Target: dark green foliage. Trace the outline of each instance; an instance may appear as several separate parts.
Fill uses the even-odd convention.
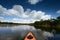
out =
[[[54,29],[58,32],[56,33],[60,33],[60,16],[58,17],[57,18],[57,19],[48,20],[42,21],[36,21],[34,24],[35,28],[44,30],[48,31],[52,31]]]
[[[15,25],[19,25],[19,23],[15,23],[9,22],[0,22],[0,25],[4,24],[2,25],[6,24]]]

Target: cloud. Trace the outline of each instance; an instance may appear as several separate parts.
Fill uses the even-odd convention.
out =
[[[12,20],[11,21],[11,22],[20,23],[32,23],[33,21],[25,19],[21,19],[15,18]]]
[[[3,20],[5,18],[1,17],[0,16],[0,20]]]
[[[60,14],[60,10],[59,10],[56,12]]]
[[[4,16],[6,14],[4,12],[8,11],[7,10],[7,9],[0,5],[0,17],[1,15]]]
[[[0,17],[0,19],[3,19],[3,17]]]
[[[13,8],[9,9],[7,9],[0,5],[0,17],[1,15],[4,19],[4,15],[7,19],[6,15],[10,16],[14,18],[11,19],[10,17],[8,20],[1,20],[3,21],[14,22],[23,23],[27,23],[25,22],[29,23],[37,21],[40,21],[41,19],[46,20],[51,19],[51,15],[47,15],[45,12],[41,11],[39,11],[28,9],[24,11],[24,8],[20,5],[14,5]],[[13,17],[13,16],[14,16],[15,17]],[[17,19],[17,17],[18,17],[18,18]],[[10,19],[10,20],[9,21],[9,19]]]
[[[42,2],[44,0],[29,0],[27,1],[31,4],[37,4],[38,2]]]
[[[45,12],[33,10],[31,13],[30,17],[33,19],[38,20],[42,20],[40,19],[46,20],[51,19],[51,15],[45,15]]]

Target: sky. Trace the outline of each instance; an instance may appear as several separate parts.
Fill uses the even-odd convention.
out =
[[[60,17],[60,0],[0,0],[0,21],[4,22],[8,22],[21,23],[32,23],[36,21],[45,20],[46,20],[58,17],[59,15]]]

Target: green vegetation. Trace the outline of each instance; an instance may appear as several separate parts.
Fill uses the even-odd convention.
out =
[[[15,23],[9,22],[0,22],[0,26],[2,24],[10,24],[15,25],[19,25],[19,23]]]
[[[33,23],[19,23],[7,22],[0,22],[0,25],[31,25],[32,27]]]
[[[47,20],[42,21],[44,20],[38,21],[36,21],[33,23],[28,24],[24,23],[18,23],[6,22],[0,22],[0,25],[8,25],[6,24],[11,25],[28,25],[36,27],[34,28],[45,30],[51,32],[53,29],[56,30],[57,33],[60,33],[60,16],[55,19]]]
[[[60,16],[55,19],[47,20],[42,21],[44,20],[38,21],[37,20],[34,24],[35,28],[44,30],[49,31],[51,32],[53,29],[56,30],[57,33],[60,33]]]

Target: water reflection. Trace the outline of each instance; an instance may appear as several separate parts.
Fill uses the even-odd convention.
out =
[[[37,29],[32,26],[26,25],[4,25],[6,26],[2,25],[0,27],[0,40],[23,40],[23,39],[29,31],[32,31],[35,35],[37,40],[44,40],[48,37],[47,36],[53,36],[53,34],[51,34],[48,32],[42,31],[41,29]],[[44,34],[44,35],[43,36],[43,34]],[[46,34],[47,34],[48,35],[46,35]]]
[[[0,27],[0,40],[20,40],[18,39],[22,40],[23,40],[23,39],[29,31],[33,31],[35,34],[35,36],[37,36],[36,29],[34,27],[27,25],[4,25],[6,26],[2,25]]]

